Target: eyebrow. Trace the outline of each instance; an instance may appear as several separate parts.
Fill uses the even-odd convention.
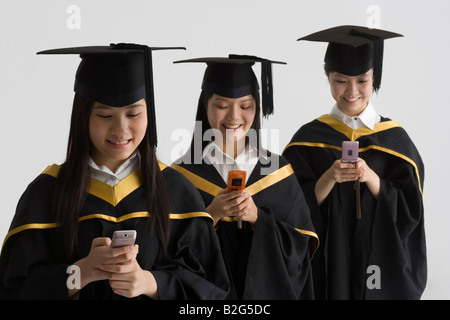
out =
[[[228,102],[228,98],[218,97],[216,97],[215,100],[219,100],[223,101]],[[245,101],[250,101],[253,99],[249,97],[250,98],[247,98],[243,100],[238,100],[238,103],[247,102]]]
[[[98,104],[93,107],[95,109],[97,109],[110,110],[114,108],[115,109],[116,107],[109,106],[102,104]],[[138,107],[145,107],[145,105],[140,103],[135,103],[137,104],[132,104],[124,107],[122,108],[130,109]]]
[[[367,73],[362,74],[354,76],[351,76],[343,74],[337,72],[335,75],[335,77],[345,78],[354,77],[359,78],[366,77],[370,77],[371,75]]]

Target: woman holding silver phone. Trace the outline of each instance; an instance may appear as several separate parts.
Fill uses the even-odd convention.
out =
[[[424,175],[424,167],[419,153],[404,129],[396,122],[378,115],[370,100],[373,92],[378,92],[381,81],[384,40],[402,36],[393,32],[356,26],[339,26],[314,33],[298,40],[328,42],[324,67],[335,103],[330,113],[302,126],[295,134],[283,153],[292,165],[312,211],[312,218],[322,244],[313,265],[316,299],[420,299],[426,283],[426,253],[422,191]],[[353,154],[359,152],[359,157],[352,162],[342,161],[342,142],[347,140],[360,143]]]
[[[80,54],[81,60],[75,79],[75,96],[73,104],[67,156],[63,165],[51,165],[30,184],[19,201],[16,213],[3,245],[0,260],[0,299],[93,299],[112,300],[128,298],[143,299],[224,299],[228,291],[229,284],[212,218],[206,211],[203,201],[195,188],[181,174],[159,162],[156,156],[156,128],[151,57],[153,50],[179,48],[151,48],[144,45],[119,44],[107,46],[65,48],[45,51],[40,54]],[[123,230],[121,239],[117,230]]]

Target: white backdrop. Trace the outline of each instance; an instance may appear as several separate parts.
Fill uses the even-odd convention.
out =
[[[380,93],[371,99],[378,112],[399,122],[408,132],[422,155],[426,167],[424,193],[428,257],[428,284],[422,299],[450,299],[450,260],[449,211],[446,200],[450,175],[445,163],[449,156],[448,131],[450,112],[445,98],[450,86],[448,62],[450,19],[450,0],[417,1],[405,0],[319,0],[136,0],[122,1],[100,0],[2,0],[0,4],[0,138],[2,142],[0,161],[0,239],[6,235],[18,201],[25,188],[48,164],[64,162],[73,94],[74,75],[80,59],[76,56],[35,56],[36,51],[61,47],[89,45],[106,45],[119,42],[133,42],[156,46],[186,46],[187,51],[160,51],[153,54],[159,142],[158,157],[169,165],[178,155],[175,151],[180,149],[179,132],[192,133],[204,64],[172,64],[176,60],[206,56],[225,56],[230,53],[249,54],[287,62],[286,66],[274,65],[275,114],[262,125],[274,134],[265,146],[279,154],[297,129],[303,124],[331,110],[333,102],[322,66],[326,44],[295,41],[300,37],[332,26],[350,24],[376,26],[406,35],[386,42],[383,79]]]

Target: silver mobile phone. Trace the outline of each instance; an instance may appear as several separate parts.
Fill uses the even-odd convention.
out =
[[[118,247],[130,245],[134,245],[136,239],[137,233],[135,230],[124,230],[118,231],[118,230],[113,233],[111,247]]]

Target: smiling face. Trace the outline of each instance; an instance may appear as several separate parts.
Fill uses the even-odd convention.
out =
[[[220,130],[223,138],[223,146],[242,140],[252,125],[255,117],[256,109],[256,103],[254,97],[251,95],[244,96],[239,98],[229,98],[213,94],[208,101],[206,109],[208,121],[211,127],[211,128]],[[234,137],[233,141],[226,141],[227,135],[228,133],[228,137]]]
[[[95,102],[90,115],[89,124],[89,132],[90,138],[93,148],[92,147],[91,157],[97,165],[106,165],[113,173],[127,159],[132,155],[145,136],[147,127],[147,110],[145,100],[142,99],[132,104],[122,107],[112,107]]]
[[[330,72],[328,76],[332,95],[341,111],[348,116],[357,116],[367,107],[373,90],[373,69],[371,69],[363,74],[356,76],[349,76],[336,72]]]

